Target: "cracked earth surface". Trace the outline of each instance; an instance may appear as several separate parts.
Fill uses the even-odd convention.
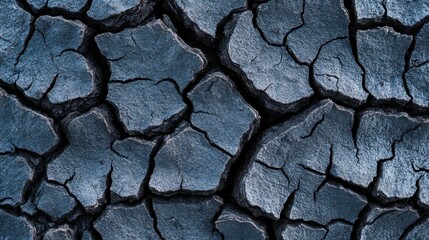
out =
[[[232,0],[228,1],[180,0],[1,0],[0,6],[0,239],[43,239],[47,240],[68,239],[256,239],[429,239],[429,1],[373,0]]]

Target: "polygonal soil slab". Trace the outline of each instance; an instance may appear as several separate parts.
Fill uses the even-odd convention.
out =
[[[427,158],[429,151],[429,122],[418,122],[417,126],[403,133],[400,139],[394,145],[392,152],[392,157],[382,162],[382,173],[379,175],[375,185],[375,194],[386,200],[391,201],[399,199],[405,199],[413,197],[417,193],[418,202],[424,206],[429,206],[429,188],[426,187],[429,182],[429,177],[428,173],[429,165]]]
[[[153,145],[149,143],[130,140],[126,140],[118,142],[113,142],[118,138],[118,134],[113,126],[108,111],[104,108],[95,108],[84,114],[80,115],[73,113],[65,119],[63,124],[66,129],[66,134],[69,144],[60,155],[55,158],[48,164],[47,171],[48,179],[59,183],[68,187],[71,194],[75,195],[78,201],[90,212],[96,211],[105,201],[105,193],[107,185],[107,178],[111,174],[112,184],[111,192],[122,198],[136,198],[140,193],[141,186],[146,174],[150,152]]]
[[[420,31],[416,36],[416,40],[415,47],[412,53],[410,60],[410,68],[405,75],[406,82],[409,89],[410,93],[413,98],[413,102],[419,107],[425,108],[429,107],[429,51],[428,47],[429,41],[429,24],[426,24]]]
[[[348,39],[340,39],[331,42],[321,48],[320,52],[314,64],[314,79],[316,83],[325,94],[334,98],[341,98],[349,102],[357,104],[361,104],[365,102],[369,94],[364,90],[363,81],[364,74],[362,70],[355,60],[350,42]]]
[[[222,239],[221,235],[215,228],[213,220],[220,210],[220,209],[223,204],[223,200],[220,197],[215,196],[207,198],[173,198],[166,200],[157,198],[153,200],[153,205],[155,213],[157,217],[157,224],[159,231],[164,239],[188,239],[192,240],[205,239],[209,240]]]
[[[26,39],[30,32],[31,15],[18,6],[16,0],[4,0],[0,2],[0,22],[3,24],[0,24],[0,78],[2,81],[11,82],[11,78],[15,75],[15,65],[21,53],[24,49]]]
[[[65,225],[64,225],[57,228],[52,228],[48,230],[45,234],[43,238],[43,240],[72,240],[76,239],[75,233],[69,226]]]
[[[115,141],[112,146],[112,150],[119,155],[123,157],[121,161],[114,161],[112,164],[112,184],[110,190],[115,194],[121,198],[138,198],[142,193],[141,189],[143,182],[146,177],[152,151],[156,143],[134,138],[127,138],[127,139]]]
[[[33,239],[36,233],[36,229],[23,217],[18,217],[10,214],[0,209],[0,239]]]
[[[111,150],[111,145],[117,136],[117,132],[112,126],[110,118],[106,109],[102,108],[96,108],[78,117],[76,113],[72,113],[63,123],[66,129],[66,135],[69,143],[62,153],[51,161],[47,167],[47,175],[48,179],[59,183],[68,187],[70,191],[89,212],[99,207],[104,201],[104,195],[107,185],[107,177],[111,169],[112,161],[116,160],[120,161],[122,158]]]
[[[309,84],[309,71],[308,67],[297,64],[288,53],[284,47],[273,46],[264,41],[257,30],[253,26],[252,21],[253,15],[251,11],[245,11],[245,12],[235,15],[233,19],[225,28],[224,33],[227,38],[220,47],[222,61],[231,68],[235,69],[239,72],[244,74],[245,83],[249,88],[263,103],[266,108],[279,112],[285,112],[293,110],[312,95],[313,92]]]
[[[33,177],[34,172],[27,162],[29,160],[22,156],[16,155],[8,155],[0,155],[0,166],[1,164],[0,173],[0,203],[3,204],[15,205],[22,202],[23,200],[24,189],[29,182]]]
[[[61,218],[65,215],[73,210],[77,203],[73,197],[68,194],[67,190],[63,186],[46,182],[42,182],[41,186],[36,194],[35,204],[37,208],[50,216],[55,220]]]
[[[191,116],[191,121],[192,125],[204,131],[212,142],[232,155],[239,153],[243,144],[257,128],[259,121],[259,115],[250,105],[245,102],[229,78],[220,72],[216,72],[208,75],[188,94],[193,106],[193,112]]]
[[[399,239],[409,226],[413,224],[419,217],[418,213],[412,209],[404,208],[392,208],[384,209],[374,206],[373,205],[367,214],[365,221],[363,221],[363,227],[360,233],[360,239],[364,240],[381,239]]]
[[[216,31],[218,26],[224,18],[228,16],[233,10],[242,9],[246,8],[246,1],[242,0],[214,1],[196,0],[171,0],[167,1],[171,6],[172,9],[178,14],[182,15],[186,25],[194,30],[198,36],[208,43],[212,42],[216,36]]]
[[[105,19],[123,12],[137,6],[141,2],[146,2],[148,1],[132,0],[123,1],[119,0],[93,0],[90,7],[88,13],[87,11],[88,16],[94,19],[98,20]]]
[[[180,192],[189,192],[197,194],[206,194],[213,193],[221,187],[229,167],[231,156],[220,150],[213,145],[206,139],[205,135],[193,129],[187,124],[183,123],[178,127],[174,133],[166,138],[155,158],[155,167],[149,183],[151,190],[158,193],[169,194]]]
[[[123,240],[146,239],[160,239],[153,227],[153,221],[145,204],[143,203],[136,206],[115,205],[108,207],[98,220],[95,222],[94,227],[103,239],[110,240],[123,239]]]
[[[115,0],[94,0],[90,2],[89,10],[85,13],[93,19],[98,20],[103,20],[113,16],[117,15],[135,7],[138,6],[141,1],[137,0],[129,0],[125,1]],[[88,4],[88,0],[28,0],[28,3],[36,8],[40,9],[45,7],[62,9],[71,12],[80,12]]]
[[[367,188],[377,175],[377,165],[384,160],[392,158],[395,154],[392,150],[392,146],[401,141],[403,135],[415,128],[419,125],[419,121],[410,117],[404,113],[389,113],[378,110],[368,110],[361,113],[359,117],[360,121],[356,133],[356,140],[355,145],[357,149],[357,154],[355,157],[351,156],[334,162],[331,171],[333,175],[353,184]]]
[[[382,0],[375,0],[371,1],[363,0],[356,0],[354,1],[355,5],[355,8],[358,20],[362,20],[376,18],[381,18],[384,14],[385,12],[383,4],[385,2]]]
[[[391,27],[384,27],[367,30],[357,32],[357,48],[359,61],[365,70],[366,78],[366,87],[371,95],[377,100],[395,100],[401,102],[405,102],[410,100],[404,84],[403,75],[405,68],[405,54],[412,41],[412,37],[407,35],[402,34],[395,32]]]
[[[419,223],[410,231],[409,230],[408,234],[403,238],[407,240],[420,239],[428,239],[429,237],[429,220],[427,219]]]
[[[290,206],[292,210],[288,213],[289,217],[314,221],[325,224],[334,219],[343,219],[350,222],[354,221],[363,206],[365,201],[359,196],[350,191],[339,186],[326,183],[324,179],[329,165],[342,159],[355,156],[356,151],[354,147],[351,129],[353,125],[353,112],[336,105],[330,101],[326,100],[321,102],[287,122],[268,130],[259,141],[255,148],[248,167],[243,173],[237,189],[235,193],[236,199],[241,204],[251,209],[256,215],[264,215],[278,220],[288,198],[293,195],[301,200],[293,201]],[[341,208],[332,212],[334,206]],[[342,197],[331,198],[335,195]],[[345,207],[346,201],[349,206]]]
[[[87,2],[87,0],[37,0],[27,0],[28,3],[37,8],[49,7],[50,8],[59,8],[64,9],[71,12],[77,12],[84,7]]]
[[[294,29],[302,25],[302,21],[301,14],[303,12],[304,4],[305,0],[272,0],[265,3],[259,5],[257,9],[257,15],[256,22],[259,27],[267,40],[269,42],[272,44],[282,45],[286,36]]]
[[[109,85],[107,100],[113,104],[116,108],[120,119],[129,133],[149,133],[155,131],[162,131],[167,129],[178,118],[183,114],[186,109],[186,105],[183,100],[174,83],[170,81],[155,82],[150,80],[137,80],[128,82],[111,82]]]
[[[227,207],[223,209],[220,215],[215,222],[217,230],[220,232],[225,239],[236,239],[257,240],[261,240],[268,239],[268,236],[264,227],[260,222],[254,220],[249,216],[231,207]]]
[[[351,238],[351,235],[353,226],[351,224],[347,224],[338,221],[334,221],[326,226],[314,226],[314,224],[308,225],[304,223],[300,223],[285,221],[287,222],[282,223],[277,230],[277,235],[278,239],[283,240],[290,240],[313,239],[336,240],[347,240]]]
[[[340,38],[346,38],[348,35],[348,29],[349,19],[343,1],[339,0],[327,0],[323,1],[317,0],[306,0],[304,9],[303,10],[303,25],[291,31],[286,40],[286,44],[301,62],[311,63],[315,58],[321,46],[332,40]]]
[[[0,125],[2,126],[0,130],[0,153],[13,152],[18,148],[27,150],[39,154],[43,154],[47,152],[59,143],[59,138],[54,128],[53,120],[22,105],[15,97],[8,94],[1,89],[0,90],[0,103],[2,107],[0,109]]]
[[[374,18],[381,18],[385,13],[389,17],[398,21],[402,24],[406,26],[412,26],[423,20],[423,19],[429,15],[429,1],[425,0],[415,1],[408,1],[386,0],[376,0],[372,1],[362,0],[355,0],[357,16],[359,20],[364,20]]]
[[[273,0],[258,6],[256,22],[267,40],[270,44],[281,45],[286,44],[300,62],[311,63],[316,57],[321,46],[326,43],[334,39],[347,37],[348,33],[348,25],[349,21],[347,13],[342,1],[337,0],[321,1],[306,0],[308,1]]]
[[[165,79],[171,79],[175,81],[179,87],[180,91],[195,78],[195,74],[201,70],[205,65],[205,58],[199,51],[188,46],[171,30],[160,20],[157,20],[136,28],[128,29],[118,33],[105,33],[98,36],[95,39],[103,55],[107,58],[111,68],[111,79],[114,80],[124,81],[132,79],[150,79],[155,81],[159,81]]]
[[[56,104],[79,98],[83,98],[88,96],[95,91],[95,83],[98,77],[91,65],[79,51],[86,29],[85,25],[77,21],[66,20],[60,17],[43,16],[38,18],[35,24],[35,31],[30,40],[27,47],[20,58],[16,65],[14,77],[4,80],[10,84],[14,83],[19,87],[23,89],[25,94],[30,97],[36,99],[40,99],[47,97],[50,102]]]

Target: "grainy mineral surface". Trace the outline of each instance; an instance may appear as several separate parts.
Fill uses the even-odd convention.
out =
[[[429,239],[429,0],[404,1],[397,0],[74,0],[0,0],[0,240],[96,240],[105,239],[266,240]]]

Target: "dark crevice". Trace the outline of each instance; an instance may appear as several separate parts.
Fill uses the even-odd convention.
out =
[[[333,39],[332,39],[322,44],[319,48],[317,53],[315,57],[309,65],[309,84],[313,91],[316,96],[323,96],[323,89],[319,88],[319,87],[315,79],[314,66],[320,54],[323,47],[334,41],[346,39],[348,37],[338,37]],[[353,104],[354,103],[350,104],[353,105]]]
[[[151,201],[155,197],[167,199],[171,197],[153,193],[149,186],[149,181],[155,167],[155,157],[162,146],[165,135],[172,134],[182,121],[190,121],[194,108],[187,94],[195,88],[208,73],[220,71],[230,78],[243,98],[261,115],[259,127],[255,127],[254,133],[241,143],[241,151],[232,161],[221,189],[216,192],[228,204],[264,223],[269,239],[276,239],[276,231],[280,222],[257,214],[237,201],[234,195],[238,182],[254,159],[252,158],[261,138],[268,129],[289,120],[317,102],[329,98],[339,105],[356,110],[352,131],[356,155],[358,161],[357,133],[360,121],[360,113],[368,109],[383,109],[394,112],[406,112],[411,116],[429,119],[429,109],[419,109],[411,104],[401,106],[392,101],[378,102],[370,95],[366,103],[358,106],[349,99],[343,100],[338,97],[325,94],[315,82],[314,75],[314,64],[323,46],[331,41],[321,46],[315,59],[309,65],[309,82],[315,95],[298,104],[290,113],[272,111],[267,106],[265,93],[255,91],[242,71],[225,60],[224,52],[219,51],[228,42],[227,28],[233,28],[234,17],[245,9],[235,9],[218,24],[215,38],[210,40],[198,34],[196,29],[176,7],[163,1],[149,1],[146,7],[143,0],[140,6],[105,21],[97,21],[88,17],[86,13],[93,1],[88,1],[82,9],[74,14],[63,9],[44,7],[38,10],[29,5],[25,0],[18,0],[19,6],[33,15],[29,34],[25,41],[24,48],[16,60],[16,65],[24,52],[35,30],[35,22],[38,17],[46,15],[53,16],[60,16],[66,19],[82,21],[89,29],[79,50],[89,62],[92,69],[98,73],[95,93],[88,98],[74,100],[63,104],[53,105],[45,101],[36,101],[28,98],[18,86],[0,81],[0,87],[18,99],[21,104],[53,119],[55,126],[60,126],[60,121],[73,111],[86,112],[94,107],[107,106],[112,116],[112,124],[119,134],[119,138],[135,137],[155,141],[156,145],[151,153],[149,166],[140,190],[138,199],[123,199],[115,203],[132,205],[145,202],[153,222],[153,227],[161,239],[164,239],[157,226],[158,221]],[[94,39],[98,34],[106,32],[118,32],[128,28],[140,26],[151,20],[165,17],[169,17],[179,37],[191,47],[200,49],[207,59],[207,64],[185,88],[180,92],[176,82],[172,81],[188,107],[177,119],[168,121],[169,127],[165,130],[142,134],[138,133],[129,133],[119,118],[118,111],[114,105],[106,101],[109,82],[124,83],[110,80],[109,60],[103,56]],[[94,223],[112,202],[110,189],[113,167],[111,166],[106,182],[107,186],[102,205],[95,213],[85,213],[82,205],[66,186],[72,178],[64,183],[66,190],[76,201],[78,205],[72,212],[63,219],[54,221],[47,215],[38,210],[33,216],[21,210],[22,206],[14,206],[0,205],[0,208],[14,215],[26,217],[37,226],[37,238],[41,239],[48,228],[68,222],[72,229],[76,230],[78,237],[81,237],[84,230],[89,230],[95,239],[102,239],[100,234],[93,227]],[[392,143],[392,157],[380,160],[377,169],[377,176],[367,189],[363,188],[331,175],[333,147],[330,148],[330,160],[324,180],[314,193],[315,201],[317,191],[328,182],[340,186],[367,197],[369,204],[359,213],[359,217],[353,226],[352,238],[358,239],[367,217],[371,205],[391,207],[408,205],[424,213],[424,208],[417,204],[418,190],[412,199],[388,201],[373,196],[378,179],[381,175],[383,162],[393,160],[395,156],[395,144],[399,143],[407,132],[417,129],[417,127],[408,131]],[[353,0],[345,0],[344,4],[349,14],[350,20],[348,38],[351,44],[354,57],[362,72],[362,87],[368,93],[365,80],[365,69],[359,61],[356,37],[357,31],[384,26],[390,26],[398,32],[414,36],[413,41],[404,57],[405,67],[403,74],[404,87],[411,98],[405,76],[410,67],[410,59],[416,43],[416,35],[429,19],[427,17],[412,27],[404,26],[400,22],[385,15],[382,19],[375,19],[358,21]],[[31,165],[35,170],[35,176],[24,188],[24,203],[32,202],[41,183],[47,179],[46,166],[67,147],[68,143],[64,129],[57,129],[61,142],[46,154],[40,156],[18,148],[13,154],[21,154],[40,159],[39,163]],[[248,0],[247,9],[253,12],[252,24],[266,43],[272,46],[285,48],[295,61],[303,65],[287,46],[287,36],[304,25],[304,18],[305,0],[301,11],[302,24],[294,28],[285,35],[282,45],[270,44],[257,24],[257,5],[268,1]],[[281,213],[281,220],[286,219],[301,184],[290,194]],[[213,143],[205,131],[192,126],[192,128],[203,134],[213,147],[232,157],[229,153]],[[292,224],[304,224],[315,227],[327,228],[312,221],[288,220]],[[303,138],[310,137],[324,120],[323,116]],[[405,230],[402,237],[406,236],[414,227],[426,218],[422,217]],[[281,170],[289,181],[284,169],[270,166],[261,161],[255,160],[259,163],[273,170]],[[429,170],[412,165],[415,172],[428,172]],[[302,166],[305,170],[324,175],[312,169]],[[187,192],[178,192],[173,197],[182,196]],[[43,98],[55,85],[54,80]],[[213,219],[214,222],[220,214],[220,209]],[[81,213],[77,218],[70,215]],[[346,39],[346,37],[330,40]]]
[[[398,20],[387,16],[387,14],[380,19],[371,19],[357,20],[357,28],[360,30],[366,30],[373,29],[381,27],[389,27],[393,28],[396,32],[403,34],[410,35],[416,35],[424,25],[428,22],[429,22],[429,17],[426,17],[414,25],[412,26],[407,26],[403,24]]]
[[[164,139],[162,137],[158,139],[157,139],[154,147],[151,152],[150,157],[149,163],[145,178],[144,178],[141,191],[143,195],[145,198],[145,202],[150,215],[153,219],[153,225],[154,229],[158,235],[161,239],[164,239],[161,233],[158,228],[157,224],[158,222],[156,214],[154,209],[152,200],[153,196],[152,190],[150,189],[149,184],[150,179],[154,171],[156,163],[155,160],[156,155],[157,155],[164,143]]]
[[[107,95],[107,84],[111,74],[109,66],[107,61],[100,51],[95,41],[96,32],[89,30],[85,34],[81,46],[79,46],[78,53],[84,56],[89,66],[90,70],[94,75],[94,91],[84,98],[79,98],[59,104],[52,104],[48,101],[43,101],[43,106],[53,112],[53,115],[59,118],[63,118],[73,111],[85,112],[89,111],[91,108],[101,106]]]
[[[216,224],[217,219],[219,218],[223,211],[225,207],[225,205],[222,205],[216,212],[213,216],[210,222],[211,223],[213,227],[212,228],[212,234],[217,232],[218,233],[221,235],[221,239],[224,240],[226,240],[222,232],[217,229]]]
[[[283,44],[276,44],[269,41],[266,37],[263,31],[259,26],[257,23],[257,16],[258,12],[257,7],[259,5],[254,4],[250,4],[250,9],[249,9],[252,13],[253,16],[252,21],[253,27],[256,29],[260,36],[268,45],[276,47],[283,47]]]
[[[230,157],[232,157],[232,155],[221,147],[212,141],[209,136],[207,132],[197,127],[196,127],[190,123],[189,123],[192,129],[204,135],[205,138],[209,144],[219,151],[226,155]]]
[[[354,1],[352,0],[344,0],[344,5],[348,13],[350,21],[349,24],[348,28],[349,36],[349,40],[351,45],[352,51],[355,61],[358,65],[362,72],[362,87],[365,92],[369,94],[370,94],[366,86],[366,71],[363,65],[360,63],[358,54],[357,43],[357,36],[358,26],[357,15],[355,9]]]
[[[14,64],[15,68],[17,64],[18,64],[21,57],[25,52],[27,48],[29,43],[35,32],[35,25],[37,18],[33,17],[31,19],[29,32],[24,41],[24,45],[23,48],[18,55]]]
[[[301,184],[300,179],[299,181],[296,188],[292,192],[288,197],[283,206],[283,210],[282,210],[280,215],[280,219],[288,219],[288,217],[290,214],[292,207],[293,204],[295,200],[295,197],[297,193],[300,189]]]
[[[306,0],[303,0],[302,10],[301,11],[300,15],[301,19],[301,23],[300,25],[293,28],[288,32],[285,35],[283,39],[283,45],[287,47],[288,45],[287,43],[288,37],[291,33],[299,29],[305,25],[304,16],[305,10]],[[293,54],[295,57],[295,58],[297,57]]]
[[[260,164],[265,167],[269,169],[277,171],[281,171],[284,176],[287,180],[288,184],[290,184],[290,179],[285,170],[284,169],[285,162],[282,167],[276,168],[278,167],[273,167],[259,160],[255,160],[254,162]]]
[[[317,193],[328,183],[329,179],[329,177],[327,176],[319,185],[316,190],[313,194],[313,199],[315,203],[317,200]],[[333,158],[334,154],[333,150],[333,146],[331,143],[330,149],[329,162],[327,167],[326,172],[327,173],[330,173],[332,168],[333,162]],[[317,174],[317,171],[316,172]]]
[[[405,131],[400,137],[399,139],[396,139],[392,142],[391,147],[391,155],[389,158],[381,159],[377,161],[377,174],[372,183],[370,184],[371,188],[369,188],[372,194],[378,202],[390,202],[391,200],[386,197],[380,192],[377,191],[377,187],[381,178],[383,174],[383,164],[386,162],[394,160],[396,156],[396,146],[397,144],[402,142],[405,135],[409,134],[411,132],[415,131],[421,127],[421,124],[418,124],[418,125]]]
[[[414,222],[414,223],[408,226],[404,231],[399,238],[399,240],[406,240],[409,233],[415,229],[419,224],[423,224],[427,221],[427,217],[422,217],[418,219]]]
[[[153,221],[153,227],[155,231],[160,238],[160,239],[164,240],[165,239],[162,235],[162,234],[158,228],[157,224],[158,222],[156,214],[154,210],[152,199],[151,197],[147,197],[146,200],[146,205],[150,215],[152,217]]]
[[[369,212],[371,209],[371,205],[369,204],[367,204],[360,212],[356,221],[354,222],[352,231],[351,235],[351,239],[361,239],[360,235],[361,237],[362,230],[366,223],[366,220],[369,214]]]
[[[303,136],[300,137],[303,139],[305,139],[312,136],[315,131],[320,124],[322,124],[322,123],[325,119],[325,114],[323,114],[321,118],[321,119],[314,123],[314,124],[310,131],[307,135]]]

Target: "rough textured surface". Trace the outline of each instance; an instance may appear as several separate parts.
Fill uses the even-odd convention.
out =
[[[420,107],[425,107],[425,108],[429,107],[429,78],[427,77],[429,72],[429,64],[425,64],[421,66],[414,68],[407,72],[406,77],[407,83],[411,96],[413,96],[413,102]]]
[[[110,118],[106,109],[96,108],[85,114],[67,119],[64,124],[67,130],[66,134],[69,140],[69,144],[60,155],[55,158],[47,167],[47,173],[48,179],[67,186],[85,208],[89,211],[96,209],[105,201],[103,197],[106,190],[107,185],[106,181],[111,170],[113,161],[123,161],[123,158],[112,151],[111,145],[117,135],[116,130],[112,127]],[[84,129],[80,126],[86,126]]]
[[[385,198],[392,200],[396,199],[411,198],[416,192],[418,186],[421,186],[419,198],[420,201],[428,203],[429,199],[423,199],[428,196],[429,189],[422,185],[422,177],[427,174],[426,169],[429,169],[427,158],[429,151],[429,123],[427,122],[420,123],[414,128],[403,134],[400,141],[395,144],[392,161],[387,161],[382,164],[383,172],[379,178],[376,186],[377,194]]]
[[[0,239],[16,240],[71,239],[76,240],[115,239],[299,239],[335,240],[360,239],[428,239],[429,198],[429,0],[409,0],[248,0],[213,1],[195,0],[2,0],[0,7]]]
[[[278,229],[277,234],[278,239],[285,240],[289,240],[310,239],[323,239],[326,234],[326,230],[322,228],[316,228],[303,224],[297,224],[285,223]]]
[[[287,222],[282,223],[276,230],[277,239],[286,240],[316,239],[331,240],[346,240],[352,238],[352,225],[337,221],[335,221],[324,227],[309,223],[307,224],[305,223]]]
[[[285,36],[294,29],[301,26],[303,24],[301,14],[303,12],[304,0],[273,0],[262,4],[258,6],[257,13],[257,23],[263,33],[265,38],[272,44],[283,44]]]
[[[181,90],[195,78],[195,74],[202,69],[205,64],[205,58],[199,51],[188,46],[171,30],[159,19],[144,26],[132,29],[127,29],[116,34],[108,33],[103,34],[96,37],[96,41],[101,51],[109,61],[112,73],[110,79],[124,81],[138,78],[159,81],[165,79],[173,79],[177,84]],[[139,66],[138,68],[133,66]]]
[[[2,210],[0,210],[0,238],[3,239],[7,240],[18,239],[32,239],[32,235],[33,237],[35,233],[35,228],[23,217],[17,217],[6,212]]]
[[[149,187],[154,191],[160,193],[188,192],[201,193],[211,193],[219,189],[226,173],[228,163],[230,160],[230,156],[214,147],[205,137],[203,134],[193,129],[186,124],[181,124],[181,126],[170,136],[165,139],[163,145],[155,158],[155,168],[149,183]],[[192,151],[186,150],[191,148]]]
[[[360,120],[356,135],[356,143],[357,153],[356,157],[345,158],[340,161],[335,161],[332,170],[334,175],[347,181],[363,187],[368,187],[369,185],[377,175],[377,165],[384,160],[392,158],[396,154],[392,152],[392,146],[401,140],[403,135],[414,128],[418,126],[419,122],[405,114],[391,114],[379,111],[370,110],[361,113]],[[354,171],[350,171],[351,167]]]
[[[391,27],[384,27],[375,29],[362,31],[358,31],[357,36],[357,45],[359,60],[365,69],[366,77],[366,86],[369,92],[378,100],[392,99],[402,101],[407,101],[411,99],[407,94],[402,77],[402,75],[405,70],[405,54],[412,40],[410,36],[405,35],[395,32]]]
[[[11,155],[7,155],[0,155],[0,165],[2,166],[0,169],[0,203],[14,205],[22,202],[23,198],[23,194],[24,188],[33,177],[33,171],[30,167],[27,162],[28,160],[24,157]]]
[[[308,82],[308,77],[309,71],[307,67],[297,64],[283,47],[272,46],[265,42],[252,24],[253,14],[249,10],[236,16],[234,20],[235,26],[227,26],[224,33],[231,36],[228,41],[220,48],[223,52],[221,56],[223,60],[233,67],[238,67],[245,75],[246,79],[246,84],[257,94],[263,99],[267,108],[279,111],[286,111],[294,108],[299,103],[312,95],[313,92]],[[294,92],[289,90],[294,88]]]
[[[114,82],[109,84],[107,100],[113,104],[117,109],[121,120],[128,132],[135,133],[146,133],[152,130],[161,130],[166,127],[171,120],[177,118],[185,110],[186,106],[182,99],[181,95],[177,91],[174,83],[167,81],[156,82],[148,80],[139,80],[128,82]]]
[[[13,0],[5,0],[0,2],[0,22],[2,23],[0,26],[0,80],[8,82],[15,74],[15,65],[21,53],[25,47],[25,41],[30,32],[31,15],[19,7],[17,3]]]
[[[259,115],[252,107],[245,102],[229,78],[220,72],[216,72],[208,75],[188,94],[193,106],[193,113],[191,117],[191,121],[194,126],[206,132],[211,141],[232,155],[237,154],[244,141],[255,131],[259,121]],[[224,102],[228,102],[228,108],[224,107]],[[222,127],[222,131],[218,130]]]
[[[84,7],[87,1],[85,0],[35,0],[28,0],[27,2],[33,6],[37,8],[47,7],[54,8],[59,8],[64,9],[68,11],[75,12],[77,12]]]
[[[183,13],[186,24],[193,26],[195,26],[196,32],[201,38],[208,38],[212,40],[216,37],[216,33],[217,27],[225,17],[229,14],[234,10],[239,9],[244,9],[246,5],[246,1],[242,0],[215,1],[193,0],[170,0],[172,6],[177,12]]]
[[[357,16],[359,20],[367,20],[373,18],[381,18],[385,14],[390,18],[398,21],[402,24],[406,26],[412,26],[420,22],[429,15],[429,1],[425,0],[413,1],[382,0],[369,1],[362,0],[355,0]]]
[[[152,151],[155,145],[155,143],[134,138],[127,138],[127,139],[115,141],[112,146],[112,150],[123,158],[117,161],[113,161],[112,166],[112,184],[110,190],[122,198],[138,198],[140,195],[140,190],[147,173],[148,168]]]
[[[425,24],[419,32],[416,37],[416,40],[415,47],[410,58],[410,65],[413,67],[417,67],[424,64],[429,60],[429,49],[427,48],[427,44],[429,44],[429,24]]]
[[[85,25],[78,21],[71,21],[58,17],[43,16],[37,19],[35,26],[36,29],[29,42],[27,47],[16,65],[15,73],[13,77],[4,80],[8,83],[14,83],[25,91],[25,94],[31,98],[40,99],[46,96],[53,103],[60,103],[75,99],[89,96],[94,90],[95,72],[91,68],[83,55],[77,50],[81,44],[85,31]]]
[[[417,225],[406,235],[404,239],[408,240],[417,239],[425,239],[429,238],[429,223],[427,218],[426,220],[425,220]]]
[[[43,238],[43,240],[72,240],[76,238],[75,236],[75,232],[67,226],[61,226],[61,227],[50,229],[48,230]]]
[[[306,0],[306,5],[304,9],[303,20],[304,24],[300,27],[290,33],[287,39],[286,44],[292,51],[300,61],[309,63],[313,61],[322,45],[334,39],[342,37],[347,37],[348,33],[348,25],[349,21],[348,16],[341,0],[328,0],[324,1],[316,0]]]
[[[411,26],[422,20],[424,18],[429,15],[429,1],[425,0],[413,1],[405,1],[385,0],[385,4],[387,11],[388,16],[398,20],[405,25]]]
[[[413,97],[413,102],[420,107],[429,107],[429,80],[428,76],[429,68],[429,49],[426,47],[429,43],[429,24],[425,24],[416,37],[416,42],[415,47],[410,58],[410,68],[407,72],[405,76],[407,84],[409,88],[410,93]]]
[[[352,235],[353,225],[344,223],[342,222],[333,222],[335,223],[331,223],[328,227],[328,231],[324,238],[326,240],[344,240],[351,239],[352,237]]]
[[[290,219],[302,219],[306,221],[314,221],[323,225],[327,225],[330,221],[340,219],[352,223],[358,218],[358,215],[366,203],[360,196],[342,187],[334,185],[330,183],[322,184],[323,176],[318,176],[311,174],[307,174],[307,178],[301,178],[298,190],[296,191],[288,214]]]
[[[225,239],[239,239],[258,240],[269,239],[265,229],[260,223],[255,221],[250,217],[230,207],[226,207],[228,208],[223,209],[221,215],[217,218],[216,223],[216,227]]]
[[[363,0],[355,0],[355,7],[357,15],[357,18],[361,20],[362,19],[381,18],[384,14],[385,12],[383,4],[385,2],[382,0],[375,0],[371,1]]]
[[[88,16],[94,19],[100,20],[101,19],[105,19],[123,12],[129,9],[137,6],[140,2],[139,0],[129,0],[125,1],[115,0],[93,0],[91,4],[91,6],[88,12],[87,11]]]
[[[364,226],[362,230],[361,237],[362,240],[371,239],[398,239],[403,234],[407,227],[414,223],[418,218],[418,214],[414,211],[409,209],[381,209],[374,206],[369,212]]]
[[[18,148],[41,154],[45,153],[54,147],[59,142],[59,138],[54,130],[53,121],[47,117],[29,108],[24,106],[14,97],[0,89],[0,103],[2,107],[0,109],[0,123],[2,127],[0,129],[0,153],[13,152]]]
[[[354,148],[351,129],[353,120],[353,112],[340,107],[329,101],[323,101],[295,118],[267,132],[260,140],[251,159],[252,163],[243,175],[235,197],[244,205],[250,207],[260,214],[266,215],[273,218],[278,219],[286,201],[296,191],[312,196],[324,179],[323,175],[328,169],[330,162],[335,163],[349,157],[355,156],[356,152]],[[309,204],[315,207],[314,211],[322,211],[312,217],[311,212],[307,212],[304,217],[309,217],[314,221],[326,222],[331,217],[329,209],[317,208],[310,202]],[[328,201],[333,201],[340,205],[341,198],[334,199],[324,198],[321,202]],[[346,196],[350,195],[341,188],[337,190]],[[357,197],[356,210],[358,210],[361,201]],[[352,221],[355,217],[344,216],[333,217],[345,217]],[[306,203],[296,208],[304,210]],[[299,190],[306,181],[309,185]],[[311,147],[313,151],[304,151]],[[326,207],[335,206],[327,204]],[[272,154],[273,152],[281,155]],[[359,211],[354,213],[356,216]]]
[[[336,40],[322,47],[318,57],[314,65],[314,78],[317,84],[326,92],[328,96],[339,95],[343,95],[343,98],[361,104],[365,102],[368,96],[368,95],[363,86],[363,71],[355,61],[350,43],[348,39],[343,39],[341,40]]]
[[[131,206],[116,205],[108,208],[94,225],[95,229],[99,232],[102,238],[107,240],[112,239],[112,240],[119,239],[129,240],[136,239],[160,239],[159,237],[153,228],[153,220],[148,211],[146,205],[143,203],[139,205],[130,207]],[[122,224],[126,221],[126,225]]]
[[[63,186],[49,183],[43,182],[38,191],[36,195],[36,202],[35,200],[36,207],[50,216],[54,219],[58,219],[61,218],[68,213],[71,212],[76,205],[77,204],[73,197],[69,195],[65,188]]]
[[[196,199],[186,199],[180,198],[172,199],[168,201],[160,199],[154,199],[154,209],[158,222],[158,228],[161,234],[164,239],[188,239],[192,240],[203,239],[222,239],[220,233],[214,229],[214,226],[212,220],[219,211],[223,203],[222,199],[216,196],[215,197]],[[193,213],[193,217],[189,217],[189,213]]]

